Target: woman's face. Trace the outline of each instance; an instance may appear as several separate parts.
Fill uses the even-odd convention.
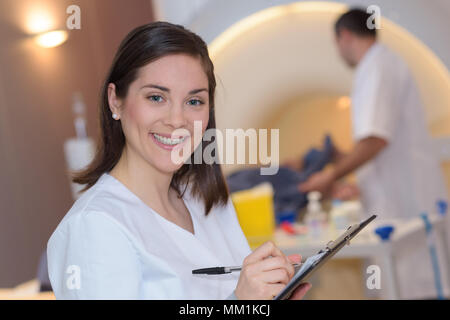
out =
[[[138,72],[136,80],[131,83],[126,97],[122,100],[116,97],[114,85],[110,83],[109,92],[109,101],[112,112],[118,114],[126,140],[127,149],[148,163],[161,172],[173,173],[181,167],[182,163],[173,162],[171,152],[180,152],[180,149],[188,150],[191,154],[200,141],[194,141],[194,121],[201,121],[201,135],[203,135],[209,120],[209,89],[207,76],[202,66],[200,59],[184,54],[173,54],[158,59],[141,68]],[[177,134],[173,134],[177,130]]]

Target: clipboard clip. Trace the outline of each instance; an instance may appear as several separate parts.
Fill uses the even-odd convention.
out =
[[[355,229],[359,228],[359,224],[355,224],[347,228],[345,233],[340,236],[340,237],[333,241],[329,241],[326,246],[326,249],[331,250],[335,249],[338,245],[342,244],[342,242],[345,242],[345,244],[350,245],[350,242],[351,236]]]
[[[349,227],[348,228],[344,234],[343,234],[337,239],[333,241],[328,242],[325,249],[333,251],[336,248],[343,243],[349,245],[350,243],[350,239],[351,239],[362,229],[369,223],[377,217],[376,215],[372,215],[372,216],[365,220],[360,223],[354,224]]]

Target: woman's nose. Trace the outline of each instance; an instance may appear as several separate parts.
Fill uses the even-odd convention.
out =
[[[175,128],[180,128],[185,126],[187,122],[187,120],[184,113],[184,109],[183,106],[175,106],[173,105],[169,107],[168,113],[165,119],[165,124],[171,126]]]

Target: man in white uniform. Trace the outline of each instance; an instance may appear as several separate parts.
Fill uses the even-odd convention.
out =
[[[350,67],[356,67],[351,98],[354,147],[347,155],[337,152],[334,166],[313,176],[299,188],[303,191],[319,190],[327,193],[335,181],[355,171],[363,205],[366,213],[379,215],[378,220],[413,218],[423,213],[436,213],[436,201],[447,199],[447,193],[438,161],[433,151],[418,90],[405,62],[383,45],[376,41],[376,30],[367,28],[368,14],[363,10],[352,9],[337,20],[335,27],[337,45],[341,56]],[[428,251],[423,243],[424,249],[409,253],[409,257],[416,256],[415,261],[420,260],[424,261],[423,266],[414,265],[415,271],[419,270],[423,277],[415,277],[411,268],[399,271],[409,285],[400,289],[402,297],[413,298],[432,297],[436,296]]]

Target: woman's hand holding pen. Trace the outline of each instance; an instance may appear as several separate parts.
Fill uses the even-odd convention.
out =
[[[244,259],[240,276],[235,292],[236,298],[245,300],[249,299],[254,300],[273,299],[286,285],[294,275],[294,268],[292,264],[301,261],[301,255],[293,255],[289,257],[285,256],[279,248],[277,248],[273,242],[269,241],[259,247]],[[301,299],[311,286],[307,284],[299,287],[293,294],[292,298],[297,299]]]
[[[301,300],[311,287],[311,283],[301,283],[298,288],[294,290],[294,291],[289,298],[289,300]],[[294,263],[301,263],[302,257],[298,254],[294,254],[287,257]]]

